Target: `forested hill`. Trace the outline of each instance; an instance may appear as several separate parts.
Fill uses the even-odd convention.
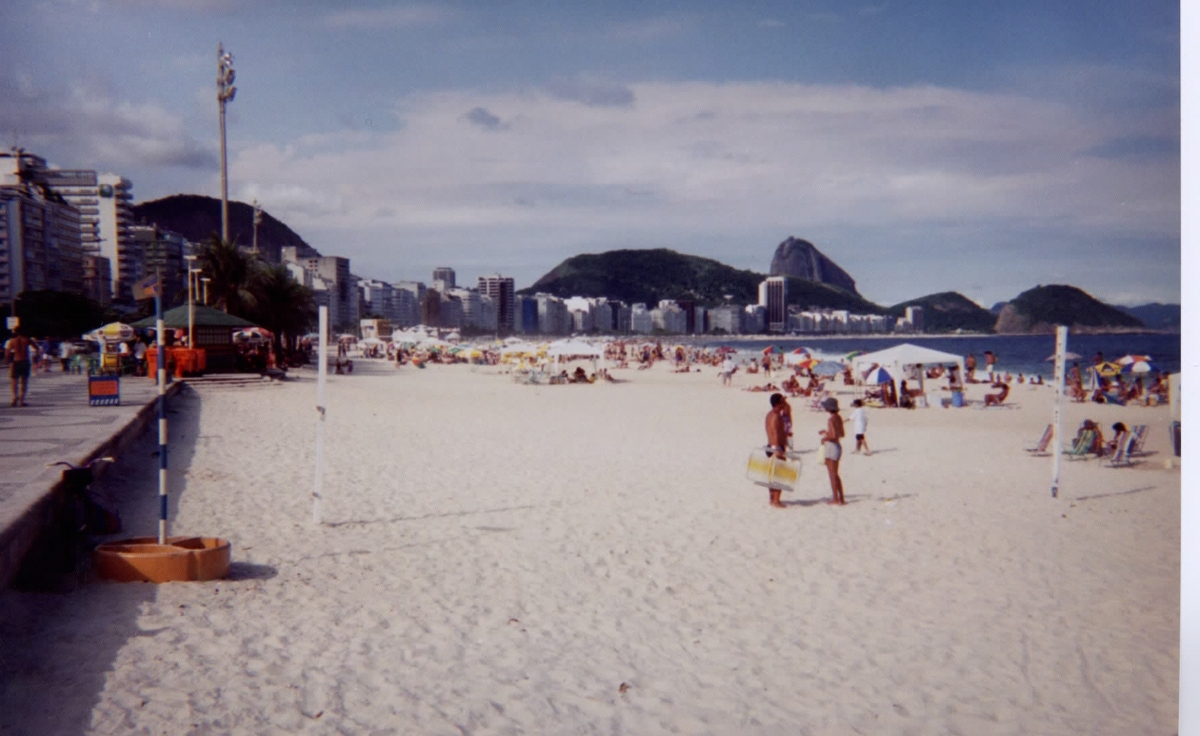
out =
[[[941,292],[906,301],[891,307],[889,313],[897,317],[903,317],[910,306],[923,307],[924,331],[935,333],[961,330],[975,332],[991,332],[996,320],[996,315],[957,292]]]
[[[661,299],[692,300],[703,306],[715,306],[730,301],[736,304],[757,303],[759,283],[765,278],[762,274],[734,268],[711,259],[677,253],[671,250],[662,248],[643,250],[617,250],[596,254],[583,254],[568,258],[520,293],[531,294],[542,292],[565,298],[573,296],[606,297],[631,304],[641,302],[653,307]]]
[[[1003,307],[996,321],[996,331],[1003,333],[1051,333],[1056,325],[1067,325],[1078,331],[1097,331],[1116,328],[1131,329],[1142,328],[1146,326],[1142,320],[1101,302],[1080,289],[1066,285],[1039,286],[1022,293]]]
[[[134,222],[138,224],[156,224],[161,228],[175,232],[192,242],[201,242],[221,232],[221,200],[201,195],[179,194],[134,205],[132,209]],[[313,257],[321,255],[285,224],[264,211],[258,230],[259,249],[267,260],[278,263],[280,259],[280,248],[287,246],[296,246],[301,257]],[[241,202],[229,201],[229,226],[230,238],[243,246],[250,246],[253,240],[253,206]]]

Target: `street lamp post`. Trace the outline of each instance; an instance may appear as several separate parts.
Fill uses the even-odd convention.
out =
[[[195,349],[194,326],[194,309],[193,280],[194,274],[201,272],[192,268],[192,263],[197,259],[197,255],[188,255],[183,257],[187,263],[188,295],[188,345],[189,349]]]
[[[201,277],[200,279],[202,283],[203,291],[203,302],[206,306],[208,303],[207,294],[207,290],[208,284],[211,279],[208,277]]]
[[[233,85],[235,77],[232,54],[224,51],[223,46],[219,42],[217,51],[218,59],[217,88],[217,97],[219,109],[221,175],[222,203],[221,211],[222,219],[222,237],[227,243],[229,239],[228,216],[228,191],[226,141],[226,104],[232,102],[236,93],[236,89]]]

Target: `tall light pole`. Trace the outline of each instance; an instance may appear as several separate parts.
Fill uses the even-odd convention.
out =
[[[262,209],[256,198],[253,202],[253,217],[252,221],[253,229],[253,238],[252,253],[257,257],[259,253],[257,239],[258,226],[262,223]]]
[[[200,277],[200,281],[202,282],[203,292],[203,302],[206,306],[208,304],[207,295],[207,290],[208,284],[211,279],[208,277]]]
[[[232,102],[236,93],[236,89],[233,85],[235,77],[232,54],[224,51],[222,46],[219,42],[217,52],[218,62],[217,85],[217,98],[219,106],[220,141],[221,175],[222,203],[221,211],[222,219],[222,237],[227,243],[229,239],[228,216],[228,191],[226,141],[226,104]]]
[[[194,304],[193,281],[194,274],[199,273],[199,269],[192,269],[192,263],[197,259],[197,255],[187,255],[183,257],[187,263],[188,293],[188,345],[189,349],[195,349],[194,326]]]

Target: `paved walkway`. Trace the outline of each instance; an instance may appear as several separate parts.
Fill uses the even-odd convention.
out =
[[[36,374],[30,378],[25,407],[10,407],[11,393],[7,370],[4,365],[3,389],[0,393],[0,545],[10,538],[14,527],[28,518],[30,509],[46,496],[61,476],[61,467],[47,468],[46,464],[62,460],[78,463],[122,432],[157,395],[157,388],[150,378],[126,377],[121,379],[121,406],[92,407],[88,405],[86,375],[63,374],[58,370]],[[0,569],[0,586],[4,583]]]

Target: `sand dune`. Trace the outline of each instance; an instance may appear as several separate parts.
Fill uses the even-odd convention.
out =
[[[842,467],[848,507],[827,507],[828,480],[811,453],[786,511],[769,508],[766,491],[743,479],[747,450],[762,443],[767,395],[722,388],[715,372],[621,371],[624,384],[544,387],[516,385],[493,369],[458,366],[399,370],[365,361],[354,375],[329,377],[325,526],[310,524],[315,419],[313,374],[287,385],[237,390],[200,389],[179,397],[173,419],[174,533],[220,535],[234,543],[232,580],[158,586],[90,583],[67,595],[4,592],[0,729],[20,733],[346,733],[1079,734],[1171,733],[1176,725],[1179,635],[1179,469],[1167,469],[1166,409],[1070,405],[1065,425],[1073,429],[1084,418],[1150,425],[1149,455],[1127,470],[1064,461],[1061,498],[1049,498],[1050,460],[1026,455],[1050,418],[1051,389],[1018,386],[1007,409],[876,410],[870,414],[871,458],[847,453]],[[148,442],[99,484],[120,501],[131,532],[153,530],[155,480]],[[815,450],[823,415],[796,407],[796,447]]]

